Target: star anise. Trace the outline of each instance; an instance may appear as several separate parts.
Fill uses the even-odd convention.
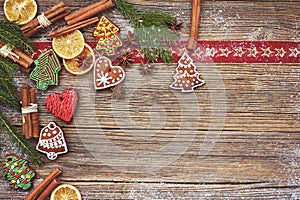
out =
[[[123,88],[123,84],[120,84],[118,85],[113,88],[110,89],[113,91],[113,92],[111,96],[117,100],[118,102],[120,99],[124,99],[125,97],[125,92]]]
[[[182,30],[180,29],[183,27],[181,27],[183,23],[183,22],[178,23],[176,22],[173,24],[168,24],[169,29],[176,31]]]
[[[118,62],[118,66],[120,66],[124,68],[125,69],[127,67],[131,66],[131,64],[135,61],[132,58],[133,52],[128,51],[124,50],[119,54],[121,55],[117,58]]]
[[[152,74],[153,70],[153,68],[149,62],[145,62],[147,63],[142,63],[142,66],[140,67],[141,73],[143,76],[147,76],[147,77]]]
[[[82,69],[85,69],[90,67],[93,63],[93,57],[91,56],[82,55],[77,57],[76,61],[79,65],[78,67]]]
[[[138,47],[139,45],[136,39],[136,36],[130,31],[128,31],[128,35],[127,36],[124,40],[124,43],[128,44],[130,46],[134,47]]]

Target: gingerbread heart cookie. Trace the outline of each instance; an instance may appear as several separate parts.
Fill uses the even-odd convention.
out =
[[[55,116],[67,122],[70,122],[74,114],[78,99],[78,95],[76,90],[71,88],[70,89],[64,90],[61,94],[55,93],[48,96],[46,100],[46,107],[48,111],[49,111]]]
[[[94,66],[94,85],[96,90],[108,88],[117,85],[122,82],[125,78],[125,73],[124,69],[119,66],[112,66],[111,60],[106,57],[102,56],[103,57],[98,58],[95,63]]]

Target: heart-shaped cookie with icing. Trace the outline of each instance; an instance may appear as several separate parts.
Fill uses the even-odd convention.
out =
[[[64,90],[61,94],[55,93],[48,96],[46,100],[46,109],[52,113],[55,116],[67,122],[70,122],[74,114],[78,99],[78,95],[76,90],[71,88],[70,89]]]
[[[96,90],[108,88],[117,85],[122,82],[125,78],[125,73],[124,69],[119,66],[113,66],[110,59],[104,56],[98,58],[95,63],[94,66],[94,85]]]

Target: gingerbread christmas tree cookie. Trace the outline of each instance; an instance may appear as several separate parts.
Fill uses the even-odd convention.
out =
[[[107,55],[114,55],[115,53],[115,48],[122,46],[122,42],[120,38],[119,38],[117,34],[119,33],[119,28],[105,16],[102,16],[93,34],[95,37],[99,39],[98,43],[96,47],[97,50],[106,50]]]
[[[35,81],[36,81],[36,87],[41,90],[45,90],[47,89],[49,85],[58,85],[58,73],[61,69],[61,66],[59,61],[55,53],[52,49],[51,49],[44,53],[37,59],[34,62],[36,66],[32,72],[31,71],[30,78]]]
[[[174,81],[170,86],[170,88],[175,89],[179,89],[183,92],[190,92],[194,91],[194,88],[202,86],[202,85],[206,83],[200,78],[200,74],[196,71],[196,67],[193,63],[193,60],[189,57],[187,53],[184,53],[178,62],[178,65],[176,69],[176,73],[174,77]]]
[[[5,176],[8,180],[12,188],[17,189],[19,188],[24,190],[28,190],[32,185],[31,180],[36,174],[34,170],[28,166],[28,161],[25,160],[15,155],[11,154],[10,154],[6,156],[3,167],[3,176]]]

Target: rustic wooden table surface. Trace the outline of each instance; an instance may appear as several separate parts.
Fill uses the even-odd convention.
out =
[[[124,85],[126,93],[126,100],[118,101],[111,98],[111,90],[107,90],[95,92],[91,81],[92,73],[78,77],[71,76],[64,68],[60,73],[59,86],[37,94],[40,113],[41,127],[54,120],[64,129],[70,153],[62,155],[55,161],[47,161],[44,167],[34,166],[38,173],[33,186],[38,185],[55,167],[61,166],[64,171],[60,178],[63,182],[76,185],[82,193],[83,199],[264,199],[300,199],[300,122],[300,65],[268,64],[221,64],[197,65],[198,69],[207,83],[204,87],[196,89],[195,93],[184,95],[169,89],[176,65],[156,64],[153,76],[143,77],[140,73],[138,64],[127,70],[127,77]],[[201,40],[273,40],[300,41],[300,0],[278,1],[265,0],[223,1],[208,0],[202,2],[201,21],[199,36]],[[67,124],[53,117],[45,108],[45,97],[54,92],[60,92],[69,87],[76,88],[81,96],[73,122]],[[184,24],[180,37],[184,39],[188,39],[191,11],[191,1],[183,0],[129,0],[141,9],[153,11],[160,10],[175,14]],[[128,22],[117,9],[113,8],[103,13],[120,26],[122,38],[131,28]],[[13,191],[2,177],[0,183],[0,199],[23,199],[27,193],[19,191]],[[46,34],[52,29],[56,29],[65,23],[62,21],[34,36],[34,41],[50,41]],[[97,1],[93,0],[85,1],[65,0],[72,11]],[[1,134],[0,139],[2,161],[6,153],[16,152]],[[18,87],[25,83],[35,86],[26,74],[19,72],[15,79]],[[41,12],[59,1],[37,0]],[[91,26],[82,30],[87,40],[92,39],[91,33],[94,27]],[[12,113],[11,118],[20,127],[21,117],[19,113]],[[1,19],[5,19],[2,8],[0,14]]]

